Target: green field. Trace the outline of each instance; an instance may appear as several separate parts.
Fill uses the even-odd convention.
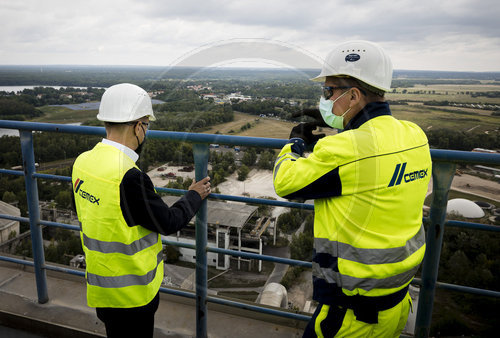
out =
[[[460,131],[474,131],[475,133],[496,132],[500,126],[500,116],[485,115],[477,112],[467,112],[461,111],[452,107],[441,107],[418,105],[391,105],[391,110],[394,116],[399,119],[411,121],[416,123],[424,130],[445,128]]]
[[[467,107],[424,105],[423,102],[440,102],[447,101],[451,103],[466,104],[481,104],[496,105],[500,106],[500,98],[489,98],[482,96],[472,97],[469,93],[490,92],[500,92],[500,86],[490,81],[482,81],[482,84],[446,84],[426,85],[418,84],[413,87],[405,88],[395,88],[396,93],[390,92],[386,94],[386,99],[390,101],[398,101],[407,102],[409,105],[402,105],[392,104],[391,109],[395,117],[399,119],[408,120],[416,123],[425,130],[446,128],[464,132],[485,133],[489,133],[498,132],[500,125],[500,117],[492,115],[493,109],[483,109]],[[406,93],[402,93],[405,89]]]
[[[418,84],[413,87],[405,88],[394,88],[397,93],[390,92],[386,94],[387,100],[405,100],[417,102],[430,101],[447,101],[459,103],[471,103],[494,104],[500,105],[500,98],[488,98],[483,96],[473,97],[466,92],[500,92],[500,85],[490,84],[464,85],[446,84],[448,85],[420,85]],[[403,94],[404,90],[408,91]],[[414,92],[421,92],[417,94]]]
[[[61,123],[76,123],[83,122],[90,119],[94,119],[96,117],[98,110],[72,110],[68,108],[60,106],[45,106],[37,108],[44,113],[44,116],[34,119],[33,122]]]

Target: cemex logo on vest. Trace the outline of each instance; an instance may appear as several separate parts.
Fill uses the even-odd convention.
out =
[[[395,168],[394,173],[388,187],[395,186],[399,185],[404,177],[404,182],[406,183],[426,177],[427,175],[428,168],[426,169],[419,170],[415,171],[405,174],[405,170],[407,163],[406,161],[405,163],[400,164],[402,163],[397,164]]]
[[[81,189],[81,187],[84,182],[85,181],[81,180],[78,178],[75,183],[74,186],[74,192],[83,198],[86,199],[92,203],[96,203],[98,206],[100,198],[98,198],[95,196]]]

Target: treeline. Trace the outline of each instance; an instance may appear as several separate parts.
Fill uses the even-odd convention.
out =
[[[33,105],[22,100],[17,97],[0,97],[0,119],[8,120],[12,120],[23,121],[27,119],[31,119],[43,115],[43,112],[35,108]]]
[[[425,131],[432,148],[457,150],[470,151],[477,147],[489,149],[500,149],[500,138],[499,133],[485,134],[460,132],[460,131],[449,129],[440,129],[432,130],[433,129]]]
[[[476,109],[499,111],[497,110],[500,110],[500,108],[494,106],[494,104],[490,104],[468,103],[460,103],[452,102],[445,100],[439,101],[433,100],[429,100],[431,101],[423,101],[423,105],[432,106],[451,106],[472,107]],[[476,114],[471,112],[467,112],[456,110],[449,111],[458,114],[463,114],[465,113],[471,115],[478,115]]]
[[[481,84],[481,81],[473,79],[424,79],[420,78],[416,79],[400,79],[396,78],[392,80],[391,87],[396,88],[408,88],[413,87],[418,84],[423,85],[443,85],[447,84],[462,85],[472,85]]]
[[[19,93],[7,92],[0,92],[1,96],[7,97],[30,104],[36,107],[48,105],[57,105],[77,103],[82,103],[90,101],[99,101],[105,89],[89,87],[84,89],[69,87],[62,87],[58,89],[50,87],[36,87],[32,89],[25,89]]]
[[[85,87],[89,86],[96,87],[108,87],[115,84],[125,82],[136,83],[145,81],[148,79],[159,79],[166,69],[162,67],[134,67],[118,66],[114,67],[92,66],[0,66],[0,85],[7,86],[12,86],[21,84],[26,85],[38,85],[42,84],[50,86],[55,86],[60,85],[64,86]]]
[[[279,82],[275,81],[271,82],[262,82],[256,83],[250,87],[246,86],[240,91],[244,95],[249,95],[256,98],[277,97],[291,99],[319,99],[321,92],[321,88],[318,84],[308,80],[303,80],[301,81],[295,81],[288,83]]]
[[[82,152],[88,150],[94,146],[101,138],[95,136],[81,135],[77,137],[69,134],[47,133],[35,133],[33,137],[35,161],[39,163],[49,162],[77,157]],[[3,149],[0,153],[0,168],[8,168],[22,164],[22,159],[19,136],[2,136],[0,139],[0,149]]]
[[[21,83],[25,85],[57,85],[83,87],[89,86],[96,87],[107,87],[119,83],[127,82],[139,84],[144,83],[176,80],[180,81],[193,80],[228,80],[253,81],[258,80],[277,81],[294,81],[298,78],[308,79],[317,75],[318,70],[306,70],[299,74],[295,70],[265,69],[231,69],[188,67],[126,66],[55,66],[0,66],[0,85],[7,86],[17,85]]]
[[[500,91],[486,91],[484,92],[471,92],[471,96],[474,97],[480,97],[495,98],[499,98],[500,96]]]
[[[64,65],[39,66],[0,66],[0,85],[17,85],[21,83],[27,85],[37,85],[41,84],[50,85],[107,87],[117,83],[127,82],[136,83],[143,83],[149,81],[158,82],[164,80],[180,80],[184,81],[195,80],[203,80],[244,81],[248,83],[254,81],[272,81],[295,82],[299,79],[307,83],[310,79],[318,74],[319,69],[249,69],[236,68],[232,69],[201,67],[116,66],[86,66]],[[499,80],[498,72],[454,72],[395,70],[394,75],[393,86],[397,86],[400,81],[406,83],[443,84],[477,84],[479,80]]]
[[[230,105],[216,105],[203,102],[199,105],[195,102],[190,101],[183,103],[169,103],[158,105],[156,109],[157,113],[156,115],[157,119],[152,127],[156,130],[177,131],[183,131],[190,132],[199,131],[213,125],[233,121],[234,117],[233,111]],[[180,106],[175,109],[169,107],[173,104]]]
[[[69,134],[62,134],[42,132],[34,134],[33,140],[34,146],[35,161],[42,163],[49,162],[71,158],[76,158],[79,154],[92,148],[102,139],[101,137],[85,135],[79,135],[77,136]]]
[[[282,119],[291,119],[292,113],[301,109],[300,107],[296,106],[292,106],[289,102],[280,100],[271,100],[257,101],[251,100],[253,101],[244,101],[236,102],[232,103],[233,110],[255,115],[261,115],[261,114],[280,117]]]

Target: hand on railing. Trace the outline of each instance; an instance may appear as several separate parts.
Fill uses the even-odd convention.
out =
[[[205,199],[211,192],[210,182],[210,177],[208,176],[197,182],[192,183],[190,186],[188,190],[195,190],[199,194],[202,199]]]

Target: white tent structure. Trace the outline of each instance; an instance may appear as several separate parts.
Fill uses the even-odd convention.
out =
[[[485,216],[485,214],[481,207],[472,201],[465,199],[460,198],[456,198],[448,201],[447,208],[447,212],[448,214],[452,213],[457,214],[466,218],[480,218]]]

